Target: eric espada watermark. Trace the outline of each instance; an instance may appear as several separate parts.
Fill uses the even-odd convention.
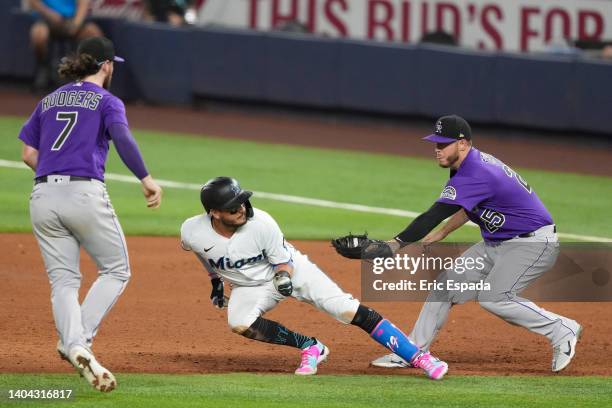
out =
[[[461,282],[453,280],[439,281],[435,280],[431,281],[424,279],[413,281],[405,279],[393,282],[386,282],[380,279],[373,281],[372,288],[376,291],[456,291],[460,292],[473,291],[491,291],[491,284],[482,280],[474,282]]]

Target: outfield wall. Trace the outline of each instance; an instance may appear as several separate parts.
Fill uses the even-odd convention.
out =
[[[189,103],[197,96],[232,99],[328,109],[344,109],[386,114],[438,116],[452,111],[474,121],[548,129],[612,133],[607,123],[612,105],[612,63],[571,56],[531,55],[488,53],[427,45],[386,44],[279,33],[197,28],[176,29],[165,26],[111,19],[98,20],[105,31],[116,43],[118,54],[126,58],[125,67],[117,69],[113,84],[113,92],[126,99],[141,99],[153,103]],[[2,9],[0,16],[0,77],[31,78],[34,67],[34,60],[28,44],[28,31],[33,19],[29,15]]]

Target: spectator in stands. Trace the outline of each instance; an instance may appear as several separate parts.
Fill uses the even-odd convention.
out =
[[[550,54],[561,55],[579,55],[582,53],[580,49],[576,47],[570,39],[562,37],[556,37],[548,41],[545,47],[544,51]]]
[[[610,59],[612,58],[612,40],[582,39],[584,40],[578,40],[574,43],[576,47],[583,51],[583,55],[589,57],[593,58]]]
[[[456,38],[451,34],[445,31],[441,30],[432,31],[425,33],[422,37],[420,41],[422,43],[426,43],[442,45],[451,46],[457,46],[458,44]]]
[[[602,50],[601,57],[604,59],[612,59],[612,45],[606,45]]]
[[[30,30],[30,39],[37,61],[37,65],[33,87],[35,91],[46,91],[51,85],[52,65],[50,59],[50,40],[73,40],[77,42],[89,37],[98,36],[103,36],[101,29],[94,23],[86,20],[89,9],[90,0],[28,0],[30,7],[37,15],[39,20],[34,23]]]
[[[296,33],[307,34],[311,33],[310,29],[303,23],[298,20],[291,20],[283,23],[278,24],[274,29],[279,31],[286,32]]]
[[[145,0],[144,19],[148,21],[153,21],[167,23],[173,26],[180,26],[194,22],[186,20],[186,15],[193,11],[194,0]]]

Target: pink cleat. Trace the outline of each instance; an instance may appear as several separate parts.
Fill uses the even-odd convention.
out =
[[[415,367],[420,368],[426,373],[429,378],[436,380],[442,379],[448,370],[448,364],[431,355],[428,351],[420,354],[411,361],[411,364]]]
[[[295,371],[295,375],[313,375],[317,373],[317,365],[322,362],[326,360],[330,352],[328,348],[323,344],[321,342],[317,341],[314,345],[302,350],[301,359],[301,365]]]

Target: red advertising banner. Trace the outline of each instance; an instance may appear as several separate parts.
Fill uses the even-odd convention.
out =
[[[247,28],[258,30],[271,30],[289,22],[298,22],[312,32],[329,37],[341,37],[391,42],[418,42],[424,33],[442,30],[454,35],[460,45],[476,49],[516,51],[541,51],[549,44],[569,39],[593,40],[612,39],[612,1],[605,0],[277,0],[206,0],[198,10],[198,24]]]

